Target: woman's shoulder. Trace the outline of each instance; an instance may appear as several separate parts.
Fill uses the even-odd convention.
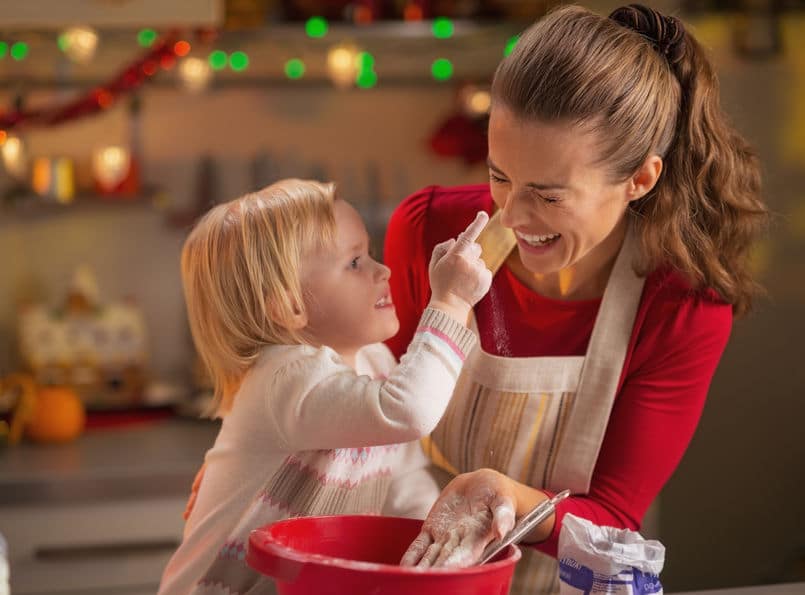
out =
[[[708,309],[732,311],[732,306],[721,298],[713,289],[706,287],[696,287],[684,273],[670,266],[662,266],[647,275],[645,285],[644,296],[657,304],[675,304],[679,306],[685,304],[698,304]]]
[[[658,351],[668,354],[687,350],[689,358],[692,354],[705,355],[705,351],[711,351],[719,357],[731,332],[733,317],[732,306],[721,298],[710,288],[696,288],[683,273],[670,267],[662,267],[647,275],[643,296],[637,317],[633,339],[639,352],[647,349],[655,354],[649,359],[656,359]]]
[[[420,236],[433,236],[434,244],[443,238],[452,237],[465,228],[479,210],[491,212],[493,202],[487,184],[451,187],[431,186],[422,189],[403,199],[393,213],[389,226],[391,230],[420,230]]]

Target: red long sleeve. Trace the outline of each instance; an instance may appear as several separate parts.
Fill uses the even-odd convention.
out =
[[[621,376],[621,380],[588,495],[571,497],[560,504],[552,537],[535,547],[555,557],[562,517],[569,512],[602,525],[638,529],[645,512],[678,465],[697,426],[713,374],[728,340],[732,321],[732,308],[707,291],[693,291],[679,274],[664,269],[648,275]],[[432,246],[460,231],[480,208],[489,211],[492,203],[485,186],[446,189],[428,188],[403,201],[393,216],[386,235],[385,260],[392,270],[391,289],[401,326],[399,334],[387,343],[397,356],[403,352],[413,334],[417,320],[429,297],[427,267]],[[504,266],[495,277],[490,294],[475,307],[482,347],[491,353],[514,357],[585,354],[600,300],[574,302],[551,300],[526,289]]]

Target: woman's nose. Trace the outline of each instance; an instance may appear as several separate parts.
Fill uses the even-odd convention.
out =
[[[501,209],[501,222],[505,227],[514,228],[526,222],[526,212],[525,205],[522,197],[515,192],[509,192]]]

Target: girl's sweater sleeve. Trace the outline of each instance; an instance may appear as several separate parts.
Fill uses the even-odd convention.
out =
[[[303,356],[279,368],[267,386],[267,413],[280,446],[291,451],[356,447],[407,442],[429,435],[445,411],[464,361],[477,339],[472,332],[441,311],[429,307],[423,314],[410,347],[386,379],[373,380],[368,376],[360,376],[342,362],[337,354],[328,348],[307,351]]]

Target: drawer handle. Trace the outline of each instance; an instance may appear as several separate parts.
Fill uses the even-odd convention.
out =
[[[37,548],[33,556],[38,560],[47,561],[66,561],[90,558],[126,558],[139,555],[144,555],[176,550],[180,541],[173,539],[164,540],[147,541],[132,543],[111,543],[71,546],[48,546]]]

